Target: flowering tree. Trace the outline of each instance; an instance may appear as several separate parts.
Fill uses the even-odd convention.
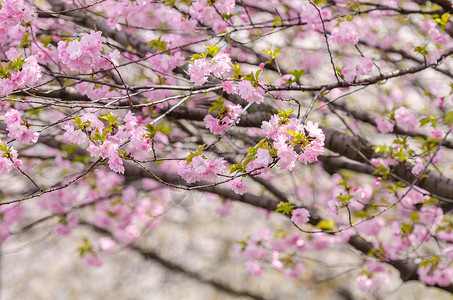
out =
[[[228,215],[232,202],[261,209],[263,221],[270,212],[278,214],[291,226],[286,231],[269,226],[245,233],[234,252],[250,273],[257,276],[274,268],[289,277],[298,278],[306,273],[304,254],[347,244],[363,262],[354,272],[359,289],[370,293],[388,282],[390,270],[396,270],[403,281],[415,280],[453,293],[453,219],[451,215],[453,192],[450,155],[453,144],[449,137],[453,120],[452,28],[450,18],[453,8],[450,1],[263,0],[259,1],[240,0],[96,1],[42,1],[2,0],[0,4],[0,100],[1,115],[0,170],[3,186],[0,205],[0,243],[5,243],[41,223],[55,220],[55,234],[68,236],[77,226],[87,226],[102,233],[100,240],[85,239],[79,248],[80,257],[87,265],[100,266],[118,245],[132,245],[141,235],[158,226],[177,204],[174,191],[183,190],[183,201],[198,191],[219,205],[219,218]],[[12,182],[21,184],[20,190],[6,187]]]

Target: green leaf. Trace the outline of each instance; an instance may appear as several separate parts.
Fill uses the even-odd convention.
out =
[[[286,202],[281,201],[277,206],[276,212],[282,212],[280,213],[285,214],[289,215],[292,214],[293,211],[296,206],[292,205],[290,201]]]
[[[277,26],[282,24],[282,20],[281,17],[277,16],[273,16],[274,20],[275,20],[272,24],[273,26]]]
[[[218,44],[217,44],[213,46],[208,46],[206,47],[207,51],[207,55],[213,56],[212,57],[216,55],[221,50],[218,48]]]
[[[150,41],[148,45],[149,45],[150,48],[154,48],[158,51],[163,51],[167,50],[167,42],[161,40],[161,36],[159,36],[159,37],[156,41],[156,39]]]
[[[78,115],[76,115],[74,121],[74,123],[80,126],[82,126],[82,121]]]
[[[346,16],[346,20],[350,22],[354,19],[355,15],[351,14],[349,14]]]
[[[261,51],[264,53],[268,54],[270,56],[272,60],[275,60],[277,56],[281,55],[282,54],[278,53],[282,48],[281,47],[275,48],[272,46],[271,46],[270,50]]]
[[[229,170],[231,174],[235,172],[242,172],[246,171],[244,169],[244,165],[243,167],[242,163],[236,163],[238,164],[234,164],[227,168],[229,169],[226,170]]]
[[[453,111],[449,111],[451,112],[446,113],[443,120],[444,123],[450,126],[453,124]]]
[[[301,76],[302,77],[305,73],[306,72],[302,69],[298,70],[294,70],[289,72],[289,74],[291,74],[295,77],[293,81],[292,79],[287,80],[287,83],[290,84],[293,82],[300,83]]]
[[[419,54],[420,54],[425,57],[426,56],[429,54],[429,51],[426,50],[427,44],[426,44],[422,46],[417,46],[414,50],[414,52],[418,53]]]
[[[201,154],[203,150],[206,145],[207,144],[203,144],[203,145],[198,146],[196,152],[197,155],[201,155]]]

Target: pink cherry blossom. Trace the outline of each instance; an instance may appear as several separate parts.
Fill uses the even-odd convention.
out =
[[[409,131],[414,129],[417,125],[417,118],[408,110],[404,107],[399,107],[395,112],[395,119],[397,123],[397,125],[401,127],[404,130]]]
[[[101,58],[100,53],[102,50],[102,44],[103,40],[101,31],[96,32],[92,30],[89,34],[82,35],[80,39],[76,39],[69,42],[60,41],[58,44],[59,57],[63,63],[72,70],[84,73],[98,69],[99,65],[103,59]]]
[[[310,214],[308,210],[304,208],[296,208],[292,213],[291,221],[295,223],[297,225],[302,225],[308,222],[309,220]]]
[[[214,70],[214,66],[211,63],[211,62],[204,58],[203,58],[195,60],[194,65],[190,65],[188,70],[190,74],[190,80],[192,83],[193,81],[195,86],[200,86],[204,84],[208,80],[207,76]]]
[[[242,195],[247,192],[247,187],[244,185],[242,180],[237,180],[239,179],[232,181],[232,190],[237,194]]]
[[[223,81],[222,84],[223,91],[224,91],[229,94],[237,93],[237,89],[233,86],[231,81]]]
[[[67,124],[62,127],[66,131],[63,135],[64,142],[65,141],[71,143],[79,144],[83,144],[86,140],[86,134],[82,131],[78,129],[74,130],[74,127],[68,124]]]
[[[332,31],[331,36],[332,41],[335,43],[343,45],[351,44],[354,45],[358,43],[359,39],[359,35],[354,24],[351,22],[344,21],[340,23],[339,27],[335,27]]]
[[[264,91],[262,87],[260,86],[256,87],[256,88],[252,85],[251,81],[245,80],[239,82],[238,87],[238,94],[245,100],[250,103],[255,103],[259,104],[263,102],[264,100]]]
[[[394,128],[394,124],[389,121],[389,120],[383,118],[383,117],[379,117],[375,119],[375,121],[377,125],[377,129],[382,133],[389,133],[393,132]]]
[[[412,169],[411,171],[414,175],[418,175],[423,170],[424,166],[423,160],[418,157],[416,158],[415,159],[415,165]]]
[[[110,254],[114,253],[114,252],[116,248],[116,242],[112,239],[109,237],[103,237],[98,240],[99,245],[102,250],[106,253]]]

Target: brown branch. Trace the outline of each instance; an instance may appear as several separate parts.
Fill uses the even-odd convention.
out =
[[[373,149],[373,145],[363,138],[359,136],[349,136],[335,129],[323,127],[323,130],[326,137],[325,144],[326,148],[350,159],[362,163],[368,163],[371,158],[377,157]],[[425,171],[426,176],[416,182],[417,186],[440,198],[440,200],[445,199],[453,200],[453,180],[431,171]],[[168,117],[173,118],[183,118],[189,120],[195,120],[202,121],[208,110],[203,109],[184,107],[173,111]],[[263,121],[269,120],[270,113],[264,111],[242,116],[238,125],[248,127],[260,127]],[[394,169],[394,174],[398,177],[403,179],[407,182],[411,182],[417,177],[411,173],[412,166],[405,163],[400,163]],[[444,208],[450,208],[449,204]]]

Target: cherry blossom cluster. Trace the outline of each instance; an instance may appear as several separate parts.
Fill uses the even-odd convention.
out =
[[[342,45],[347,45],[349,44],[354,45],[358,43],[359,41],[360,36],[353,22],[345,21],[344,21],[340,23],[338,27],[334,27],[331,34],[331,38],[333,42]]]
[[[328,216],[340,224],[346,224],[347,216],[339,214],[341,209],[347,207],[349,211],[353,212],[363,210],[365,205],[369,204],[371,198],[372,188],[366,184],[362,186],[358,185],[351,185],[336,173],[332,178],[332,183],[336,183],[336,186],[331,188],[331,198],[327,204],[329,208]],[[366,231],[371,223],[365,222],[361,228]],[[373,229],[378,230],[378,225]]]
[[[263,87],[265,86],[263,82],[259,81],[251,82],[253,81],[247,80],[243,80],[238,83],[237,90],[237,92],[241,97],[243,99],[250,103],[255,103],[259,104],[262,103],[265,99],[264,95],[265,91]]]
[[[350,64],[341,70],[341,73],[346,81],[349,82],[353,82],[357,79],[359,75],[369,75],[373,69],[374,65],[372,60],[366,57],[361,57],[358,64],[357,65],[351,64]]]
[[[60,41],[58,44],[58,50],[60,61],[71,70],[83,73],[94,71],[99,69],[101,65],[105,63],[105,59],[101,57],[100,53],[102,50],[102,44],[103,40],[102,36],[102,32],[98,31],[96,32],[92,30],[89,34],[84,34],[80,37],[70,41]]]
[[[359,289],[365,292],[369,293],[375,291],[378,287],[383,286],[389,282],[389,276],[388,272],[386,268],[382,263],[373,262],[369,262],[364,265],[363,270],[356,279]]]
[[[227,162],[222,158],[216,158],[212,160],[201,154],[203,147],[204,146],[200,146],[195,153],[190,152],[186,159],[179,162],[177,172],[186,182],[190,183],[194,183],[202,179],[206,180],[213,181],[217,179],[219,174],[221,174],[226,170],[227,166]]]
[[[317,161],[317,157],[324,153],[324,146],[325,136],[320,128],[318,128],[318,124],[308,121],[306,125],[302,124],[302,120],[295,118],[288,118],[292,111],[283,112],[281,110],[278,115],[273,115],[269,121],[264,121],[261,127],[264,131],[267,138],[274,140],[273,145],[281,162],[279,166],[281,170],[292,170],[295,166],[297,160],[306,164]]]
[[[200,86],[208,81],[208,75],[212,74],[213,76],[217,77],[221,77],[232,69],[231,63],[231,59],[227,53],[222,52],[218,53],[210,59],[206,57],[207,54],[217,50],[209,50],[203,56],[194,60],[194,64],[190,65],[188,70],[190,74],[190,81],[194,83],[195,86]]]
[[[24,27],[20,25],[23,23],[30,22],[33,18],[33,10],[22,0],[2,0],[0,7],[0,43],[6,43],[10,39],[16,39],[24,33]]]
[[[25,118],[21,118],[19,110],[12,109],[6,113],[5,118],[5,123],[7,124],[8,136],[15,139],[20,142],[26,143],[27,144],[32,143],[36,143],[39,137],[39,133],[35,132],[29,128],[30,126]]]
[[[22,166],[22,161],[18,158],[18,154],[16,150],[11,146],[8,147],[7,144],[3,143],[0,140],[0,174],[4,174],[8,173],[12,171],[13,166],[18,167]]]
[[[206,115],[203,120],[206,124],[206,128],[210,130],[211,133],[216,134],[220,134],[224,133],[231,124],[238,118],[242,111],[242,107],[240,105],[236,105],[228,102],[224,104],[220,98],[219,101],[213,104],[213,105],[209,112],[219,110],[217,118],[215,118],[210,114]]]
[[[123,161],[119,154],[126,155],[128,154],[119,148],[121,144],[130,141],[131,148],[131,152],[139,155],[143,152],[150,152],[152,141],[156,133],[155,129],[152,125],[146,126],[142,124],[139,125],[136,117],[129,111],[123,119],[121,124],[116,120],[120,117],[112,114],[105,116],[98,117],[94,114],[88,113],[80,117],[77,116],[74,122],[77,126],[77,128],[70,124],[63,125],[65,132],[63,136],[64,141],[71,143],[82,144],[89,138],[89,145],[87,149],[91,156],[97,158],[108,159],[109,168],[118,173],[124,173]],[[102,122],[106,121],[107,125]]]
[[[42,78],[41,68],[38,63],[37,57],[32,55],[23,60],[21,55],[17,58],[12,60],[2,67],[0,64],[0,96],[6,96],[10,94],[15,90],[23,88],[27,85],[31,85],[37,83]]]

